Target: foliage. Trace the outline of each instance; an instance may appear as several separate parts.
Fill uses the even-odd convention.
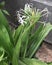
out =
[[[52,25],[50,23],[46,23],[42,22],[44,23],[39,22],[39,23],[38,22],[42,15],[42,12],[46,11],[48,10],[45,10],[41,11],[40,13],[40,11],[33,8],[28,4],[26,4],[24,10],[23,9],[19,11],[17,11],[17,18],[19,23],[20,21],[21,25],[17,26],[19,27],[15,29],[13,34],[9,26],[8,22],[6,18],[2,12],[2,10],[0,10],[0,65],[11,65],[9,64],[16,65],[48,65],[46,63],[42,62],[35,58],[32,58],[35,53],[40,45],[41,43],[48,34],[52,29]],[[36,28],[36,24],[38,23],[39,24],[40,23],[39,27],[35,30],[37,31],[34,31],[34,28]],[[45,15],[44,13],[43,15]]]

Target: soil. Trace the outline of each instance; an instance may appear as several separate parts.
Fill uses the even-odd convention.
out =
[[[46,62],[52,62],[52,44],[50,44],[43,42],[42,46],[40,48],[37,52],[35,56],[40,60]]]

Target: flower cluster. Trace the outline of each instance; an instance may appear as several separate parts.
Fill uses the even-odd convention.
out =
[[[21,10],[16,12],[17,14],[17,18],[19,23],[21,23],[24,27],[24,24],[27,24],[29,22],[30,23],[40,16],[40,17],[44,16],[48,16],[49,13],[47,8],[46,8],[42,10],[34,8],[32,4],[25,4],[24,11],[23,9],[19,9]],[[28,21],[28,22],[25,21],[29,20]]]

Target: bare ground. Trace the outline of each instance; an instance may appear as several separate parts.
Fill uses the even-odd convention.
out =
[[[37,52],[35,56],[40,60],[46,62],[52,62],[52,44],[48,44],[44,42],[40,48]]]

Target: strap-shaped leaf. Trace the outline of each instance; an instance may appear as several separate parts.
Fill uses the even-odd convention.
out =
[[[6,28],[8,32],[12,43],[14,43],[13,40],[12,35],[8,22],[6,18],[0,9],[0,24],[4,25]]]
[[[52,65],[52,61],[51,63],[48,63],[48,65]]]
[[[35,40],[35,38],[36,40],[39,34],[42,30],[44,26],[44,24],[40,24],[39,29],[38,27],[37,31],[33,32],[35,33],[30,35],[32,36],[29,37],[29,47]]]
[[[0,63],[4,58],[5,50],[1,47],[0,48]]]
[[[20,35],[18,39],[17,43],[15,47],[12,60],[12,64],[15,65],[17,64],[18,65],[19,56],[21,45],[21,40],[24,35],[28,32],[35,23],[34,21],[34,23],[29,26],[29,27],[25,29],[23,33],[21,34]],[[34,20],[37,21],[39,19]],[[23,37],[23,39],[24,39],[24,38]]]
[[[3,61],[1,63],[0,61],[0,65],[9,65],[9,64]]]
[[[19,61],[19,65],[27,65],[25,63],[20,60]]]
[[[30,49],[31,51],[30,46],[35,45],[35,43],[37,40],[39,34],[42,30],[44,26],[44,24],[40,24],[39,28],[35,31],[35,33],[30,36],[29,39],[28,45],[28,49],[29,51]],[[27,50],[27,52],[26,56],[30,56],[27,54],[30,54],[32,52],[29,53]]]
[[[31,29],[35,24],[35,23],[38,19],[35,19],[35,22],[33,23],[26,28],[25,28],[23,33],[22,34],[22,40],[25,41],[27,41],[25,40],[29,37],[27,37],[30,32],[29,32]],[[22,45],[27,45],[25,43],[23,44],[22,42]],[[26,46],[23,48],[22,48],[23,50]],[[20,51],[23,52],[25,51]],[[27,44],[28,46],[28,43]]]
[[[28,32],[34,24],[35,23],[31,24],[27,29],[25,29],[23,33],[21,33],[19,37],[16,45],[14,51],[12,60],[12,64],[15,65],[17,64],[18,65],[19,55],[21,46],[21,42],[22,38],[24,35],[24,34]]]
[[[10,40],[10,38],[6,29],[5,26],[1,25],[0,26],[0,47],[1,45],[12,58],[13,48],[13,46]]]
[[[10,15],[6,10],[2,10],[3,13],[9,16]]]
[[[40,33],[38,32],[35,36],[37,35],[37,38],[33,40],[35,40],[36,41],[32,42],[32,44],[29,49],[27,53],[29,55],[30,59],[37,50],[43,40],[51,30],[52,29],[52,25],[49,23],[47,23],[43,28],[41,32]],[[39,34],[38,35],[38,33],[39,33]]]
[[[9,25],[7,20],[3,14],[1,10],[0,11],[0,23],[3,24],[8,30],[8,27]]]
[[[28,42],[29,32],[28,32],[24,33],[24,35],[22,36],[22,40],[21,41],[22,43],[21,48],[21,56],[24,57],[25,57],[27,49]]]
[[[14,38],[15,45],[16,44],[20,35],[23,28],[23,26],[21,25],[16,29],[15,33]]]
[[[19,58],[21,45],[21,33],[20,35],[17,42],[15,47],[14,50],[12,60],[12,65],[18,65]]]
[[[37,59],[31,58],[33,59],[26,58],[22,58],[21,61],[20,63],[19,61],[20,65],[48,65],[46,63],[42,62]]]

